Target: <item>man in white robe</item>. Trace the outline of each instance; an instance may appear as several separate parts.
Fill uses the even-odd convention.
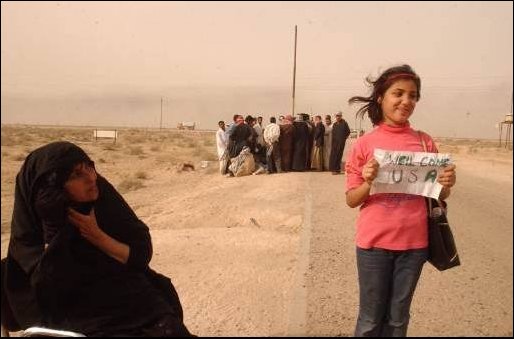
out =
[[[220,163],[220,173],[225,174],[226,172],[228,156],[227,143],[228,142],[226,133],[225,132],[225,125],[224,121],[219,121],[218,124],[219,128],[216,134],[216,141],[218,158]]]

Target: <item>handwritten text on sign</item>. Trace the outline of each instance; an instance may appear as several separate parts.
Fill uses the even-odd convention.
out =
[[[374,149],[374,157],[379,164],[379,169],[378,174],[372,185],[370,194],[381,193],[402,193],[420,195],[437,199],[443,186],[437,182],[438,175],[443,168],[451,163],[451,159],[449,154],[419,152],[393,151],[379,149]]]

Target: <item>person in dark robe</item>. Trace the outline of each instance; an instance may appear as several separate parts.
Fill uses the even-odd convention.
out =
[[[321,116],[317,115],[314,119],[315,126],[313,132],[313,146],[311,154],[312,154],[310,167],[312,170],[323,171],[323,162],[324,156],[323,152],[324,148],[324,140],[325,128],[322,122]]]
[[[304,171],[311,166],[307,166],[308,153],[309,141],[309,129],[307,123],[304,119],[304,115],[300,115],[302,120],[293,122],[294,130],[294,146],[293,155],[292,170],[297,171]]]
[[[306,117],[304,121],[305,121],[307,125],[309,132],[307,148],[306,164],[306,168],[309,169],[311,166],[312,158],[312,154],[314,142],[314,127],[315,125],[312,117],[310,121],[307,114]]]
[[[226,130],[227,150],[229,150],[233,148],[234,146],[234,142],[232,138],[230,138],[234,131],[237,126],[237,122],[238,118],[243,117],[239,114],[235,114],[234,116],[233,114],[233,120],[232,124],[230,124],[228,129]]]
[[[332,132],[331,149],[329,165],[329,170],[335,175],[340,174],[341,170],[341,163],[346,141],[350,133],[350,129],[347,122],[342,118],[342,113],[338,112],[336,115],[336,121],[333,123]]]
[[[294,118],[290,115],[286,115],[280,125],[280,131],[279,144],[281,159],[281,167],[282,171],[287,172],[291,171],[292,165],[293,150],[294,146],[293,142],[294,134],[294,128],[293,124]]]
[[[249,125],[244,123],[243,116],[239,115],[236,121],[236,125],[233,130],[229,138],[230,141],[229,146],[229,153],[231,159],[237,156],[245,146],[249,147],[252,142],[253,133],[252,129]]]
[[[253,155],[255,163],[261,167],[266,167],[266,152],[265,148],[259,142],[259,138],[262,138],[262,129],[258,132],[255,128],[258,124],[257,123],[257,119],[249,115],[245,119],[245,123],[250,129],[251,136],[248,140],[248,146],[250,150]]]
[[[183,322],[183,311],[178,295],[170,279],[152,270],[149,266],[152,255],[152,243],[148,227],[140,220],[122,197],[106,179],[96,172],[93,162],[81,148],[69,142],[54,142],[36,149],[27,156],[16,178],[14,206],[11,227],[11,235],[7,255],[2,261],[2,292],[9,304],[15,321],[20,329],[37,326],[77,332],[90,336],[192,336]]]
[[[257,152],[257,147],[258,143],[257,140],[259,136],[257,132],[254,128],[256,121],[257,120],[250,115],[245,116],[245,123],[250,129],[250,136],[247,141],[248,146],[253,155]]]

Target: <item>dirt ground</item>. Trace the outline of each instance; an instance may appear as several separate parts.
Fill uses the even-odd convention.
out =
[[[2,126],[1,160],[2,238],[2,257],[6,255],[12,209],[15,176],[28,152],[51,140],[69,140],[84,148],[96,163],[98,171],[116,186],[141,219],[150,227],[154,246],[152,268],[170,277],[176,286],[184,308],[185,323],[192,332],[201,336],[349,336],[353,334],[358,307],[358,290],[355,261],[354,226],[358,210],[348,208],[344,202],[344,175],[308,172],[228,178],[218,175],[213,132],[200,133],[133,129],[120,130],[120,138],[115,144],[110,141],[93,142],[91,128],[50,128]],[[512,151],[497,147],[495,143],[476,140],[439,140],[440,151],[451,153],[457,165],[458,179],[449,202],[449,219],[455,235],[463,266],[441,273],[426,264],[412,304],[409,336],[512,336],[513,322]],[[191,162],[195,167],[195,171],[179,171],[180,163]]]

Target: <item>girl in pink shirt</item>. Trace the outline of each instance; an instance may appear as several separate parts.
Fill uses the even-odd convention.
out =
[[[371,184],[377,175],[379,166],[373,156],[374,148],[389,150],[423,152],[422,137],[429,152],[438,152],[435,144],[429,135],[419,133],[410,127],[409,120],[420,97],[421,80],[409,65],[403,65],[385,70],[375,81],[367,79],[373,90],[369,97],[353,96],[348,103],[359,103],[363,105],[356,114],[362,117],[366,113],[375,127],[373,131],[358,139],[351,149],[346,162],[346,203],[353,208],[360,206],[360,212],[357,222],[357,265],[359,278],[360,304],[355,336],[406,336],[411,302],[422,268],[428,256],[428,235],[427,215],[424,197],[410,194],[378,194],[370,195]],[[443,187],[439,198],[444,201],[450,194],[450,188],[456,183],[455,165],[450,165],[438,176],[438,181]]]

